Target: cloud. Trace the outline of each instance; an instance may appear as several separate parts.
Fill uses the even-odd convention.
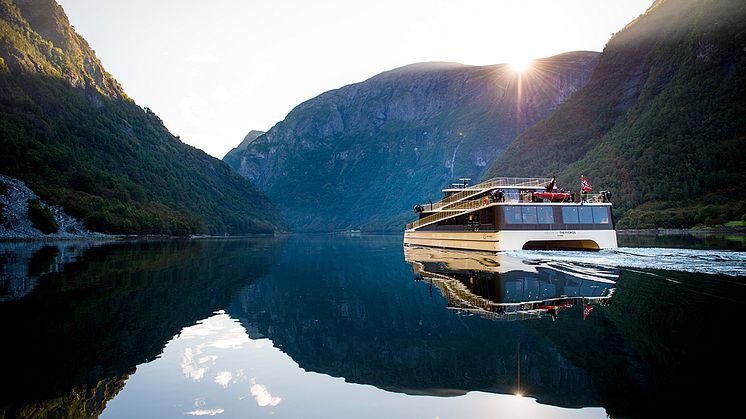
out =
[[[250,392],[256,401],[258,406],[262,407],[269,406],[276,406],[280,403],[282,399],[280,397],[272,396],[267,387],[260,384],[256,384],[255,379],[251,379],[252,385]]]
[[[232,373],[228,371],[221,371],[216,375],[214,379],[215,383],[220,384],[223,388],[227,388],[231,381],[233,377]]]
[[[181,365],[182,370],[184,374],[187,378],[190,378],[194,381],[200,381],[204,376],[206,372],[207,368],[198,367],[194,360],[194,356],[193,352],[191,348],[186,348],[183,355]]]
[[[198,409],[193,411],[187,412],[184,414],[195,416],[213,416],[224,413],[224,409],[220,408],[216,408],[218,409]]]
[[[201,357],[198,359],[198,363],[201,364],[202,364],[213,361],[212,362],[214,363],[218,358],[218,356],[216,355],[209,355],[207,356]]]

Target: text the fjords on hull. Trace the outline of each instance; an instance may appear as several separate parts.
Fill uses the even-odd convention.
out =
[[[575,194],[556,187],[554,178],[510,178],[498,177],[473,185],[468,184],[469,179],[461,179],[461,182],[443,190],[445,196],[440,201],[413,207],[420,219],[406,225],[404,243],[408,245],[491,251],[530,249],[593,250],[617,248],[617,241],[611,211],[610,193],[605,191],[591,195],[591,185],[585,178],[581,176],[581,193]]]

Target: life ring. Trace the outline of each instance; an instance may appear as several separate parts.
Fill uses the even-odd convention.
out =
[[[483,205],[485,205],[489,204],[489,198],[485,196],[486,197],[483,197],[482,201]]]

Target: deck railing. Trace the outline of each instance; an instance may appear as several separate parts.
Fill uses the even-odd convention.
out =
[[[459,215],[467,211],[484,207],[492,203],[490,200],[473,200],[455,204],[454,205],[430,215],[422,218],[406,225],[407,230]]]
[[[513,178],[501,177],[487,180],[478,184],[467,186],[462,192],[458,192],[448,196],[437,202],[432,204],[432,210],[437,210],[448,206],[452,204],[483,192],[490,189],[501,187],[541,187],[551,182],[551,178]],[[425,208],[431,209],[429,204],[427,205],[421,205]]]
[[[607,202],[604,197],[603,194],[585,194],[580,198],[581,200],[582,198],[583,202],[591,203],[602,203]]]

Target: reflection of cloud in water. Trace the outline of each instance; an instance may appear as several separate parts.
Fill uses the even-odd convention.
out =
[[[215,383],[220,384],[223,388],[227,388],[229,384],[234,384],[243,381],[245,378],[243,369],[237,369],[233,372],[227,371],[221,371],[216,375],[214,379]]]
[[[187,412],[184,414],[195,416],[213,416],[224,413],[224,409],[220,408],[216,409],[198,409],[193,411]]]
[[[219,357],[214,354],[204,354],[207,349],[236,349],[244,347],[250,340],[244,328],[236,321],[232,319],[223,311],[218,311],[216,315],[200,321],[195,325],[182,329],[178,338],[184,340],[197,340],[202,342],[184,350],[181,366],[184,375],[194,381],[200,381],[205,375],[209,369],[208,364],[214,364]],[[231,372],[224,371],[215,376],[215,382],[226,388],[230,382],[236,382],[242,375],[242,371]]]
[[[183,355],[182,360],[181,367],[183,372],[186,377],[191,379],[194,381],[199,381],[203,378],[205,374],[207,369],[198,365],[193,358],[193,352],[192,348],[186,348]]]
[[[216,315],[200,321],[196,325],[182,329],[179,339],[201,339],[215,337],[207,342],[199,344],[198,348],[202,349],[206,348],[229,349],[239,348],[246,344],[250,341],[244,328],[236,321],[232,319],[223,311],[219,311]],[[201,353],[202,351],[196,352]]]
[[[198,363],[201,364],[212,361],[214,363],[218,358],[218,356],[214,355],[211,355],[207,356],[201,357],[198,359]]]
[[[280,397],[272,396],[268,389],[265,385],[257,384],[256,383],[255,379],[252,378],[250,392],[256,401],[258,406],[262,407],[269,406],[276,406],[280,403],[282,399]]]
[[[232,378],[232,373],[228,371],[221,371],[216,375],[214,379],[215,383],[220,384],[223,388],[227,388],[231,381],[233,377]]]

